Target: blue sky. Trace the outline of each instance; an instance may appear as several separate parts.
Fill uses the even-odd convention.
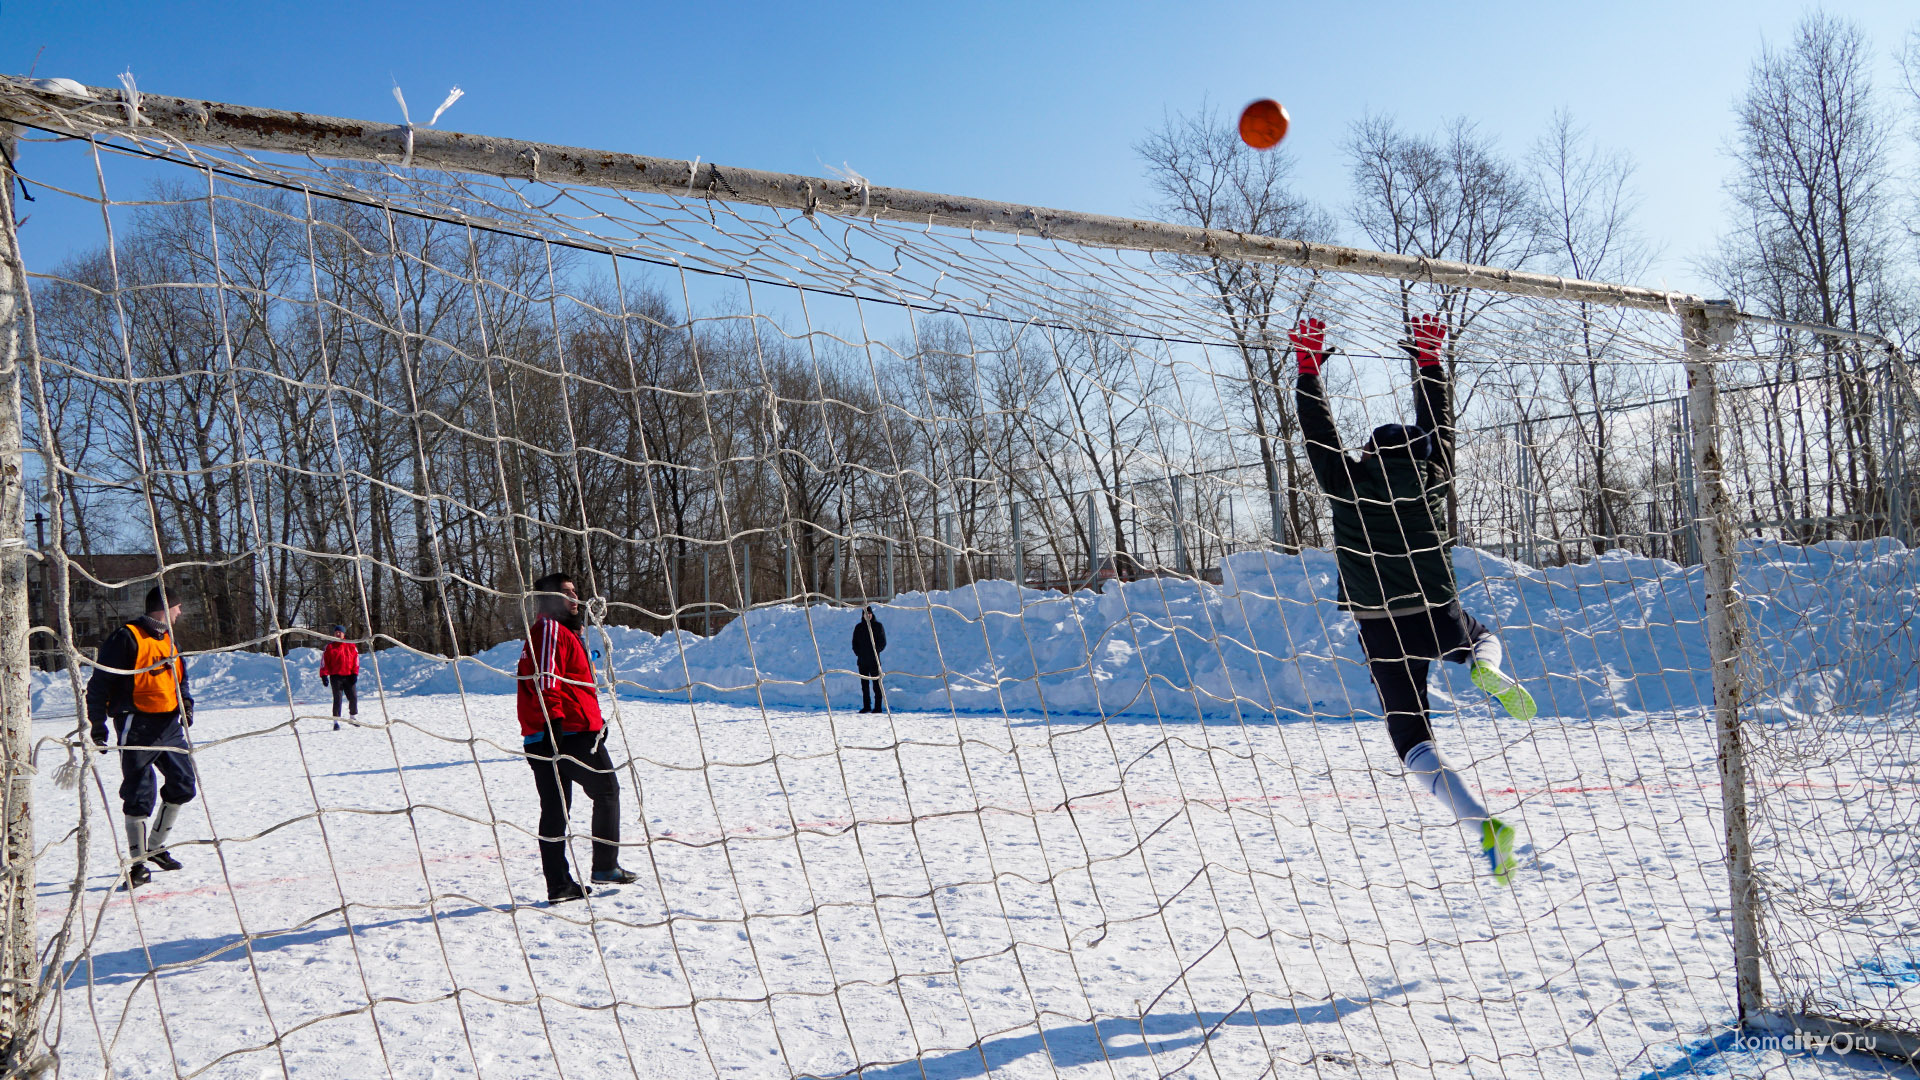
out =
[[[1354,3],[875,4],[313,3],[7,2],[0,3],[0,71],[70,77],[101,86],[131,68],[143,90],[398,122],[390,87],[397,80],[421,120],[454,83],[468,91],[442,127],[809,174],[846,161],[876,183],[1102,212],[1141,214],[1149,198],[1131,145],[1166,113],[1274,96],[1289,105],[1301,189],[1337,209],[1345,198],[1346,168],[1338,148],[1349,124],[1371,109],[1421,131],[1465,114],[1515,152],[1525,150],[1557,108],[1567,107],[1602,141],[1638,159],[1643,228],[1665,251],[1645,283],[1701,288],[1691,265],[1720,228],[1733,104],[1762,41],[1783,41],[1807,5],[1796,2],[1370,4]],[[1864,0],[1828,8],[1859,21],[1877,40],[1884,84],[1896,77],[1891,55],[1920,20],[1912,0]]]

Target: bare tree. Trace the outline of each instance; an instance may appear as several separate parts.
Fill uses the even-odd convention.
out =
[[[1869,43],[1857,25],[1818,11],[1803,18],[1785,49],[1765,48],[1751,70],[1732,151],[1736,171],[1728,185],[1741,217],[1707,267],[1716,281],[1750,308],[1777,318],[1842,326],[1855,331],[1894,332],[1899,304],[1889,264],[1895,243],[1890,212],[1890,125],[1871,84]],[[1822,336],[1811,392],[1802,388],[1800,360],[1791,361],[1791,380],[1801,399],[1789,407],[1800,425],[1814,413],[1824,431],[1797,440],[1804,456],[1823,440],[1845,482],[1828,487],[1822,508],[1810,488],[1802,491],[1805,517],[1871,514],[1883,495],[1873,445],[1874,393],[1866,354]],[[1814,471],[1803,460],[1802,481]]]
[[[1906,92],[1906,105],[1909,110],[1909,128],[1916,150],[1920,150],[1920,24],[1916,24],[1909,32],[1899,57],[1903,88]],[[1908,219],[1907,231],[1911,239],[1920,241],[1920,176],[1916,176],[1909,194],[1912,204]]]
[[[1920,156],[1920,23],[1910,30],[1899,58],[1911,137],[1910,160]],[[1920,287],[1909,277],[1903,282],[1905,302],[1897,339],[1909,356],[1920,344]],[[1920,173],[1909,173],[1909,188],[1907,194],[1907,212],[1903,215],[1909,256],[1920,253]],[[1908,266],[1914,265],[1910,257]]]
[[[1594,147],[1569,113],[1561,111],[1535,145],[1528,159],[1537,211],[1537,236],[1542,258],[1554,271],[1581,279],[1629,281],[1636,279],[1651,262],[1651,251],[1631,222],[1637,199],[1630,185],[1635,166],[1628,154]],[[1594,552],[1603,552],[1623,530],[1622,513],[1629,494],[1612,468],[1610,409],[1640,387],[1631,383],[1632,368],[1609,363],[1619,346],[1626,313],[1581,302],[1577,308],[1577,321],[1564,336],[1569,352],[1583,360],[1579,368],[1558,364],[1560,398],[1574,405],[1574,425],[1583,437],[1591,466],[1590,483],[1578,485],[1589,501]]]
[[[1470,120],[1457,119],[1435,138],[1404,133],[1389,117],[1369,116],[1355,123],[1347,141],[1354,195],[1349,211],[1354,224],[1381,250],[1512,268],[1525,267],[1539,254],[1536,209],[1527,179]]]
[[[1217,112],[1205,107],[1197,115],[1173,115],[1134,148],[1147,166],[1148,179],[1157,195],[1152,211],[1170,221],[1202,227],[1320,242],[1332,241],[1336,229],[1332,216],[1291,189],[1292,157],[1283,149],[1258,153],[1247,146]],[[1295,448],[1298,427],[1288,383],[1282,376],[1285,333],[1314,295],[1315,278],[1278,265],[1214,258],[1172,257],[1171,261],[1207,282],[1207,300],[1223,316],[1246,373],[1246,408],[1253,426],[1268,490],[1274,537],[1283,543],[1296,541],[1317,524],[1310,514],[1303,520],[1300,496],[1305,487],[1304,466]],[[1288,505],[1283,512],[1280,495],[1283,485]],[[1279,474],[1284,459],[1284,486]]]
[[[1527,176],[1467,119],[1457,119],[1435,137],[1407,134],[1389,117],[1369,116],[1353,124],[1346,146],[1354,190],[1348,214],[1375,247],[1391,252],[1516,269],[1528,267],[1540,252],[1539,212]],[[1403,280],[1398,287],[1402,321],[1414,314],[1416,293],[1451,326],[1445,352],[1448,374],[1458,396],[1454,415],[1464,415],[1474,388],[1461,382],[1458,361],[1480,313],[1508,299],[1501,294],[1452,286],[1427,286]],[[1458,485],[1448,489],[1449,533],[1459,536]]]
[[[1044,342],[1054,361],[1055,385],[1050,405],[1041,418],[1060,446],[1072,452],[1042,463],[1067,511],[1064,516],[1083,551],[1095,548],[1088,524],[1075,511],[1075,487],[1083,484],[1088,497],[1101,500],[1111,532],[1117,572],[1133,573],[1138,553],[1129,552],[1124,527],[1124,497],[1129,473],[1155,449],[1147,439],[1153,409],[1169,388],[1171,376],[1168,366],[1140,358],[1125,341],[1096,324],[1069,329],[1046,329]],[[1103,298],[1089,298],[1089,315],[1094,319],[1101,318]]]

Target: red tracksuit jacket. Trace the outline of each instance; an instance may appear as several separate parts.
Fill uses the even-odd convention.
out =
[[[518,667],[517,711],[523,738],[546,733],[550,719],[557,732],[593,732],[601,730],[603,723],[589,655],[578,634],[553,618],[542,618],[530,629]]]
[[[322,677],[337,675],[358,675],[360,668],[358,648],[355,643],[344,641],[336,641],[325,646],[320,673]]]

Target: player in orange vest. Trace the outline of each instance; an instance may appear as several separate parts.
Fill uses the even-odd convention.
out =
[[[193,721],[193,704],[184,663],[172,634],[181,610],[179,599],[156,586],[147,593],[145,614],[119,628],[102,643],[86,693],[91,740],[105,753],[110,719],[121,751],[122,780],[120,788],[129,853],[126,889],[146,884],[150,878],[149,865],[166,871],[181,869],[181,863],[167,850],[167,841],[181,808],[197,795],[197,777],[185,731]],[[154,815],[156,786],[160,800],[159,813]]]

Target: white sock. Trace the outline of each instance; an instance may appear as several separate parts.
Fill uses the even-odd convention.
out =
[[[136,861],[142,858],[148,852],[147,839],[147,818],[127,815],[124,820],[130,859]]]
[[[146,850],[151,851],[160,851],[165,849],[168,836],[183,805],[171,803],[162,802],[147,839]]]
[[[1441,757],[1430,740],[1413,747],[1405,757],[1405,763],[1410,773],[1426,786],[1427,790],[1454,814],[1457,822],[1464,827],[1474,828],[1491,816],[1463,779]]]
[[[1489,633],[1473,642],[1472,649],[1472,663],[1487,663],[1496,670],[1500,670],[1503,659],[1503,647],[1497,635]]]

